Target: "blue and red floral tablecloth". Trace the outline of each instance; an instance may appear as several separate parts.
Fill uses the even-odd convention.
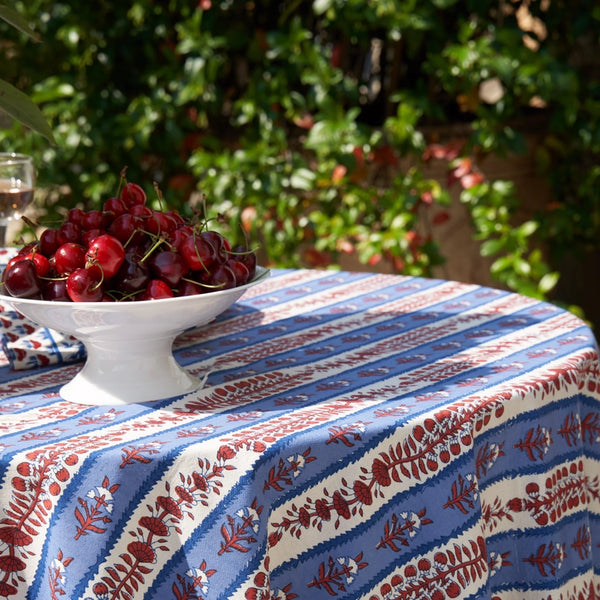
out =
[[[600,376],[596,344],[588,327],[574,316],[551,305],[501,291],[461,283],[377,274],[277,269],[211,325],[181,335],[175,343],[177,361],[207,383],[200,392],[143,405],[92,407],[62,401],[56,391],[82,366],[79,361],[15,370],[0,353],[0,598],[48,600],[332,599],[395,600],[578,600],[600,598]]]

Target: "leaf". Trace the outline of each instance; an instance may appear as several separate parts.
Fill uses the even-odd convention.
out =
[[[41,41],[35,31],[30,28],[26,20],[18,13],[14,10],[4,5],[0,5],[0,18],[8,23],[12,26],[28,36],[35,42],[39,42]]]
[[[0,80],[0,106],[7,114],[27,127],[40,134],[52,143],[56,143],[51,129],[42,113],[35,103],[25,94],[7,82]]]

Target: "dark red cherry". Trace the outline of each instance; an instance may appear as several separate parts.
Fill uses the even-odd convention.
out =
[[[71,301],[71,300],[67,292],[66,279],[50,279],[43,282],[42,297],[44,300],[55,301]]]
[[[67,293],[73,302],[85,302],[102,301],[104,294],[103,285],[102,287],[103,275],[101,268],[96,265],[92,265],[86,268],[81,268],[77,269],[70,274],[67,279],[66,284]]]
[[[30,260],[24,258],[12,264],[6,268],[3,274],[3,286],[7,294],[19,298],[41,298],[41,286],[40,281],[37,275],[35,264]]]
[[[121,191],[121,198],[125,204],[127,208],[131,208],[135,205],[142,205],[146,203],[146,195],[143,189],[138,184],[132,183],[126,183],[123,187]]]
[[[127,253],[124,261],[116,275],[111,279],[111,287],[117,292],[126,295],[135,293],[145,289],[150,279],[150,274],[149,269],[146,263],[141,263],[137,257]]]
[[[151,272],[154,278],[160,279],[172,287],[176,287],[179,283],[182,277],[188,273],[189,267],[184,258],[177,252],[167,250],[156,252],[150,259],[149,264]]]
[[[86,265],[95,264],[101,267],[105,280],[115,275],[123,263],[125,258],[125,251],[123,246],[117,238],[109,234],[105,234],[95,238],[89,245],[85,257]]]
[[[77,269],[84,267],[86,250],[81,244],[73,243],[64,243],[56,251],[54,255],[54,267],[59,275],[67,275]]]
[[[81,226],[75,223],[69,222],[71,221],[66,221],[58,228],[57,233],[57,237],[56,239],[59,245],[70,243],[80,243],[81,240],[82,230]]]
[[[193,234],[183,241],[180,247],[180,251],[191,270],[206,270],[212,265],[215,260],[215,252],[213,247],[209,242],[199,235]]]
[[[174,292],[163,280],[153,279],[148,283],[145,292],[135,298],[141,300],[154,300],[174,297]]]
[[[52,257],[59,246],[60,245],[57,240],[57,229],[47,228],[49,229],[44,230],[40,236],[39,243],[39,251],[43,254],[48,258]]]
[[[113,213],[115,217],[127,212],[127,207],[121,198],[115,197],[111,197],[104,202],[103,207],[103,212],[109,212]]]

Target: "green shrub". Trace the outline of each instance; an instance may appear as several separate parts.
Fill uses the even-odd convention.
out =
[[[3,49],[6,78],[30,93],[54,127],[55,147],[15,126],[0,133],[0,147],[35,153],[41,182],[65,185],[69,194],[50,193],[45,206],[48,220],[76,203],[90,208],[115,191],[120,171],[126,164],[129,179],[148,184],[158,181],[170,205],[185,211],[196,210],[203,194],[213,215],[225,214],[233,235],[252,235],[272,263],[283,266],[336,264],[341,254],[349,251],[374,268],[383,258],[398,271],[425,276],[444,259],[422,224],[443,221],[450,188],[424,176],[423,161],[435,154],[447,160],[450,180],[458,179],[484,254],[496,257],[491,273],[507,288],[546,298],[558,279],[556,256],[568,249],[597,249],[600,236],[600,116],[599,53],[600,10],[595,0],[492,3],[482,0],[330,0],[271,2],[133,0],[127,3],[90,3],[31,0],[14,4],[39,32],[44,45],[25,45],[8,29]],[[546,134],[535,155],[540,169],[555,190],[556,200],[525,223],[514,222],[521,203],[509,181],[487,181],[467,167],[469,157],[527,151],[526,132],[536,122]],[[429,135],[441,125],[458,122],[468,128],[469,136],[461,147]],[[524,32],[520,17],[527,6],[537,30]],[[485,101],[480,92],[492,82],[499,93]]]

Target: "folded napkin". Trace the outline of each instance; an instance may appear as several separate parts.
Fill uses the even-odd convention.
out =
[[[85,358],[85,347],[81,342],[71,336],[37,325],[16,311],[7,303],[0,300],[0,344],[12,369],[17,370],[22,370],[45,366],[77,361]],[[0,272],[11,258],[16,252],[14,248],[0,249]]]

